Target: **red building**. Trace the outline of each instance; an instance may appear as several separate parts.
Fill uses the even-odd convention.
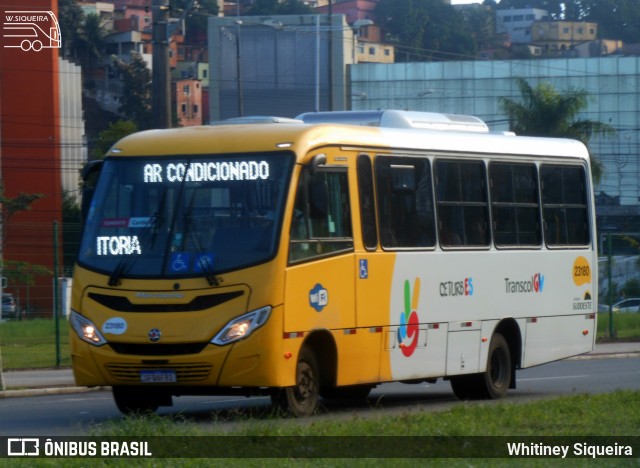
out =
[[[203,121],[202,104],[202,92],[201,81],[194,79],[182,79],[172,83],[172,93],[173,107],[176,111],[178,120],[180,126],[193,126],[202,125]]]
[[[8,292],[16,293],[30,304],[32,312],[50,317],[53,306],[53,275],[36,275],[32,286],[28,281],[12,278],[6,260],[19,261],[34,265],[42,265],[53,272],[54,260],[54,247],[53,224],[61,222],[60,118],[58,68],[58,59],[60,32],[57,20],[57,0],[32,0],[25,4],[24,0],[0,0],[3,33],[0,37],[0,168],[5,197],[12,199],[21,194],[39,194],[43,197],[36,200],[28,211],[21,211],[6,219],[7,211],[3,211],[4,225],[0,226],[4,239],[4,276],[9,276]],[[11,26],[11,21],[17,23],[36,22],[42,29],[37,38],[31,38],[17,26]]]

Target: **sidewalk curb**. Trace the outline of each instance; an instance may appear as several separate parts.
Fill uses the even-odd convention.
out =
[[[25,397],[40,396],[55,395],[70,394],[85,393],[97,391],[110,391],[112,387],[86,387],[64,386],[59,387],[50,387],[26,389],[15,389],[0,391],[0,399],[15,397]]]
[[[624,352],[622,353],[593,353],[586,355],[575,356],[567,359],[568,360],[592,360],[603,359],[626,358],[640,358],[640,352]]]

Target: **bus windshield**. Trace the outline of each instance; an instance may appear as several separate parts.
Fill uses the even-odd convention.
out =
[[[78,260],[84,266],[110,275],[110,284],[117,285],[120,278],[152,277],[163,278],[203,276],[209,278],[214,274],[262,263],[274,256],[280,231],[286,193],[294,159],[290,153],[273,153],[135,158],[114,157],[106,159],[88,213]]]

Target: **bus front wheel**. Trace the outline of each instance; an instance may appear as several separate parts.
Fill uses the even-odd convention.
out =
[[[272,396],[272,401],[283,409],[298,417],[303,417],[313,415],[317,409],[319,401],[320,377],[316,357],[309,347],[303,346],[300,351],[296,368],[295,385],[278,391]]]
[[[508,344],[505,338],[501,334],[497,333],[492,336],[489,350],[486,371],[478,374],[456,376],[451,378],[451,385],[455,395],[462,400],[475,399],[495,399],[503,397],[506,394],[511,382],[511,358]]]

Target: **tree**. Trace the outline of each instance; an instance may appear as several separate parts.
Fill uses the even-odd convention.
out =
[[[400,2],[393,0],[381,0],[376,7],[375,12],[381,26],[387,35],[387,41],[395,43],[397,52],[396,57],[400,60],[410,61],[417,60],[469,59],[475,56],[478,48],[477,43],[463,15],[450,5],[440,0],[408,0]]]
[[[185,27],[186,31],[184,32],[186,40],[189,44],[204,44],[207,40],[207,25],[208,17],[218,15],[219,9],[217,0],[199,0],[195,2],[192,0],[170,0],[170,9],[173,17],[178,18],[182,17],[186,11],[185,22]]]
[[[407,0],[399,3],[391,0],[381,0],[376,7],[375,12],[379,22],[386,35],[386,40],[396,45],[397,52],[400,52],[400,47],[405,53],[403,58],[401,54],[396,53],[396,57],[400,60],[411,61],[413,57],[409,55],[411,51],[419,53],[422,48],[424,41],[425,30],[429,21],[426,11],[415,7],[413,0]]]
[[[28,315],[31,309],[30,302],[30,287],[35,286],[35,278],[38,276],[52,276],[54,273],[45,266],[22,261],[17,261],[7,260],[4,262],[3,275],[7,277],[7,281],[10,286],[18,292],[18,297],[24,297],[26,300],[23,306],[20,310],[20,314],[24,309]],[[26,288],[24,296],[19,292],[22,287]]]
[[[638,0],[581,0],[580,2],[585,13],[583,20],[598,23],[598,37],[605,39],[616,39],[621,40],[627,43],[636,43],[640,42],[640,9],[638,4]]]
[[[79,55],[81,66],[86,69],[94,66],[95,60],[100,59],[102,55],[105,43],[104,38],[107,33],[101,23],[100,15],[95,14],[90,14],[85,17],[84,22],[75,38],[76,44],[76,51]]]
[[[64,57],[76,57],[77,48],[78,44],[77,37],[84,21],[84,14],[76,0],[58,0],[58,19],[60,24],[61,34],[61,38],[63,45],[63,53]]]
[[[0,183],[0,204],[2,207],[0,219],[0,270],[3,276],[7,276],[10,282],[15,283],[10,279],[16,277],[16,265],[24,262],[17,262],[4,259],[4,243],[6,235],[6,229],[10,220],[16,213],[30,209],[31,204],[45,196],[41,194],[28,194],[21,192],[14,198],[7,198],[4,194],[4,188]],[[29,280],[32,281],[32,276]],[[25,283],[28,285],[31,283]]]
[[[468,25],[470,33],[474,38],[478,47],[482,49],[495,47],[496,38],[495,29],[495,13],[493,9],[487,6],[483,7],[470,8],[462,12],[463,17]]]
[[[512,130],[518,134],[530,136],[539,136],[577,139],[586,145],[593,135],[611,135],[616,131],[610,126],[600,122],[577,118],[578,113],[587,106],[587,93],[583,90],[571,88],[564,93],[559,93],[549,82],[541,82],[536,87],[532,87],[523,78],[518,78],[517,82],[522,98],[521,103],[505,97],[500,98],[500,106],[509,116]],[[594,180],[599,181],[602,174],[602,164],[596,159],[592,158],[592,169]]]
[[[153,124],[152,103],[152,74],[140,54],[136,52],[132,52],[130,56],[131,60],[127,62],[112,55],[112,60],[122,77],[123,90],[121,98],[121,104],[118,109],[121,114],[135,123],[139,129],[147,129],[151,128]]]
[[[121,119],[114,123],[110,123],[107,129],[103,130],[99,135],[95,143],[96,147],[92,150],[91,157],[92,160],[98,159],[102,159],[108,150],[119,140],[125,136],[136,132],[138,128],[134,121]]]
[[[623,297],[631,298],[632,297],[640,297],[640,280],[634,278],[630,278],[632,279],[627,280],[619,292]]]
[[[7,198],[4,194],[4,188],[0,183],[0,206],[2,206],[0,219],[1,225],[1,234],[0,241],[4,247],[4,241],[6,234],[6,228],[11,217],[17,213],[17,212],[29,210],[31,205],[36,201],[44,197],[44,194],[29,194],[21,192],[14,198]]]
[[[64,191],[62,195],[62,228],[63,260],[63,266],[65,273],[63,276],[70,276],[77,257],[80,241],[80,236],[82,229],[81,211],[75,197],[71,196],[68,192]]]
[[[4,241],[6,237],[6,229],[10,220],[17,212],[29,210],[31,205],[31,204],[45,196],[41,194],[29,194],[21,192],[14,198],[7,198],[4,194],[4,188],[0,183],[0,206],[2,206],[2,210],[0,212],[0,261],[3,261]]]
[[[314,13],[313,9],[297,0],[286,0],[281,3],[277,0],[256,0],[254,4],[247,10],[246,15],[250,16],[281,15],[306,14],[310,14]]]

